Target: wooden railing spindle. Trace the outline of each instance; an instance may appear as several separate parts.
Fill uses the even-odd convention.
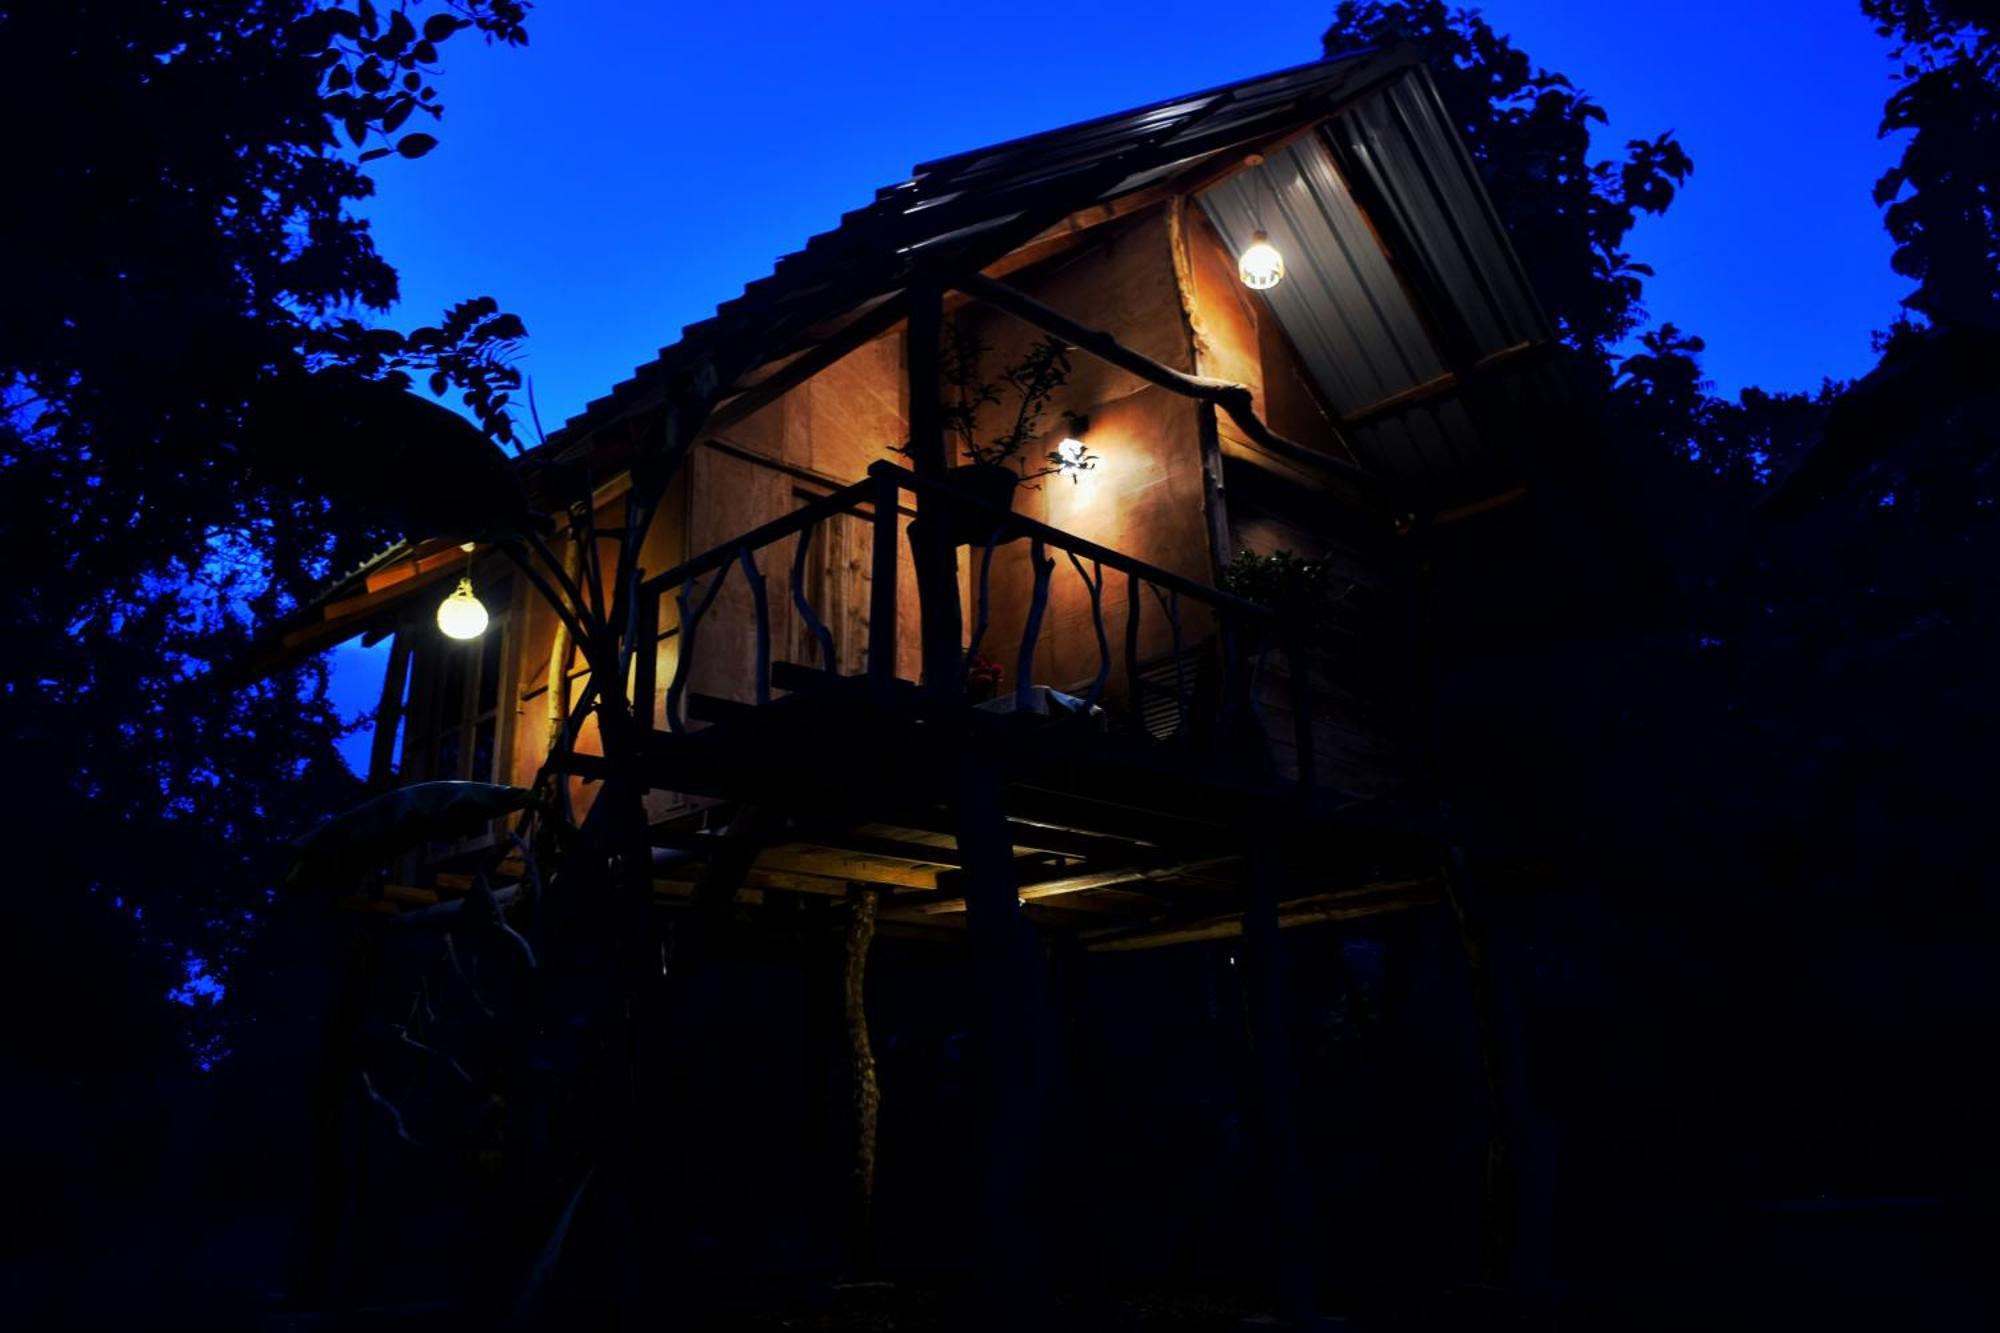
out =
[[[805,590],[804,569],[812,537],[819,525],[815,522],[800,529],[790,574],[791,596],[802,620],[819,645],[824,670],[829,674],[836,673],[838,664],[834,641],[831,633],[816,613]]]
[[[729,566],[725,564],[718,569],[698,605],[693,603],[692,594],[698,584],[692,579],[681,585],[676,597],[680,618],[679,647],[674,675],[669,687],[666,708],[668,726],[674,733],[685,731],[685,720],[682,714],[681,703],[692,666],[700,620],[712,605],[727,575]]]
[[[961,663],[960,685],[961,691],[968,681],[972,662],[980,647],[990,621],[990,574],[994,551],[1001,531],[997,527],[989,536],[984,545],[979,582],[975,605],[975,624]]]
[[[659,642],[659,597],[635,580],[632,615],[631,648],[633,659],[632,703],[638,725],[645,730],[651,730],[655,722],[655,699]]]
[[[754,605],[756,640],[754,684],[755,701],[760,707],[770,701],[771,632],[766,581],[759,570],[749,544],[739,545],[738,557],[751,591]]]
[[[1143,716],[1143,684],[1139,666],[1138,651],[1142,603],[1139,577],[1135,571],[1127,574],[1127,614],[1124,639],[1125,663],[1128,680],[1128,705],[1136,716]]]
[[[1034,574],[1033,592],[1023,632],[1023,637],[1017,661],[1017,676],[1015,695],[1017,711],[1027,711],[1032,701],[1034,659],[1041,623],[1046,609],[1054,560],[1046,556],[1044,543],[1039,535],[1031,541],[1030,559]]]
[[[1081,561],[1074,552],[1065,552],[1070,562],[1089,592],[1094,630],[1099,652],[1099,666],[1085,697],[1086,710],[1096,705],[1102,697],[1111,668],[1111,656],[1102,603],[1104,574],[1101,560],[1092,562],[1096,577],[1086,574]]]

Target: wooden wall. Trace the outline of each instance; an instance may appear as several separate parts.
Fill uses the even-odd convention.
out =
[[[1220,424],[1226,501],[1233,550],[1267,555],[1280,550],[1327,561],[1353,589],[1345,603],[1346,621],[1331,647],[1315,653],[1311,674],[1315,759],[1322,783],[1360,794],[1384,791],[1404,781],[1412,770],[1405,694],[1411,678],[1406,557],[1379,518],[1369,519],[1346,490],[1263,453],[1224,416]],[[1200,209],[1189,208],[1182,217],[1182,266],[1199,372],[1250,385],[1261,413],[1277,432],[1303,444],[1339,452],[1335,425],[1272,310],[1237,278],[1235,259]],[[1292,682],[1275,658],[1260,691],[1260,706],[1282,771],[1297,773]]]
[[[1096,468],[1074,482],[1053,476],[1017,493],[1016,511],[1204,584],[1212,577],[1204,517],[1196,411],[1193,403],[1081,352],[1074,352],[1072,377],[1044,422],[1044,436],[1023,452],[1032,470],[1066,433],[1065,410],[1090,417],[1087,445],[1100,458]],[[1038,299],[1173,368],[1191,372],[1196,366],[1176,282],[1168,212],[1164,206],[1101,230],[1081,251],[1008,280]],[[1057,559],[1032,682],[1071,691],[1087,684],[1098,668],[1099,652],[1087,589],[1066,558]],[[992,623],[980,651],[1004,667],[1003,689],[1016,684],[1016,656],[1032,588],[1029,545],[1019,541],[995,550],[992,577]],[[993,346],[988,363],[996,370],[1013,362],[1041,337],[1040,331],[1004,314],[969,306],[957,314]],[[1128,594],[1122,575],[1106,575],[1105,622],[1115,664],[1108,697],[1116,704],[1127,696],[1122,659]],[[1140,656],[1150,660],[1169,653],[1170,637],[1164,616],[1148,591],[1141,616]],[[981,416],[984,437],[1002,432],[1018,407],[1011,398]],[[1206,632],[1206,619],[1197,608],[1185,608],[1185,637],[1190,645]],[[964,563],[976,567],[980,551],[964,552]]]
[[[1204,515],[1202,464],[1195,405],[1078,351],[1071,376],[1024,455],[1032,467],[1067,432],[1063,412],[1087,413],[1098,467],[1074,483],[1054,476],[1016,494],[1019,512],[1203,583],[1236,550],[1292,550],[1349,559],[1359,579],[1375,579],[1374,554],[1342,538],[1353,511],[1320,480],[1263,455],[1224,417],[1221,426],[1231,550],[1213,551]],[[1233,261],[1199,209],[1181,200],[1099,228],[1077,249],[1008,278],[1030,294],[1171,367],[1246,383],[1274,429],[1303,443],[1334,446],[1328,418],[1269,308],[1237,281]],[[903,333],[898,329],[858,349],[805,383],[697,446],[648,535],[642,566],[655,573],[787,513],[814,496],[856,480],[908,436]],[[741,570],[733,568],[698,634],[689,691],[740,702],[754,698],[753,602]],[[1099,650],[1086,586],[1060,555],[1031,679],[1063,689],[1081,689],[1099,668]],[[546,688],[553,617],[523,590],[514,607],[520,703],[512,730],[513,780],[529,780],[548,749]],[[866,634],[870,538],[865,521],[850,518],[847,532],[818,531],[834,579],[845,565],[853,585],[843,604],[818,608],[843,641],[841,669],[859,671]],[[1001,663],[1010,689],[1032,581],[1027,542],[997,549],[991,575],[991,614],[981,652]],[[773,659],[818,663],[791,601],[790,568],[796,538],[757,552],[771,618]],[[1032,326],[974,304],[959,304],[950,317],[966,321],[990,344],[989,374],[1012,362],[1041,335]],[[1354,725],[1329,720],[1317,745],[1325,769],[1345,785],[1366,787],[1370,759]],[[918,604],[906,544],[899,558],[897,674],[914,680],[919,671]],[[1116,707],[1128,698],[1123,669],[1125,579],[1113,573],[1104,586],[1105,629],[1114,659],[1108,700]],[[1149,592],[1142,611],[1141,658],[1161,660],[1171,645],[1165,617]],[[680,641],[670,635],[658,650],[656,717],[678,660]],[[968,634],[974,618],[979,549],[960,551]],[[1183,608],[1183,644],[1193,648],[1211,628],[1200,608]],[[1016,405],[1007,401],[985,414],[983,436],[1004,431]],[[1327,663],[1314,684],[1331,699],[1341,694],[1338,663]],[[1288,706],[1274,695],[1273,738],[1290,745]],[[678,624],[670,598],[660,612],[663,630]],[[613,498],[600,519],[616,523],[623,498]],[[579,748],[595,750],[594,728],[586,726]]]

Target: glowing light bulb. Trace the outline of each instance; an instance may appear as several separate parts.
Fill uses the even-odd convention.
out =
[[[1284,259],[1263,230],[1253,232],[1252,241],[1239,258],[1239,276],[1244,285],[1254,290],[1268,290],[1278,285],[1285,275]]]
[[[1056,451],[1056,465],[1061,472],[1073,480],[1081,473],[1094,465],[1094,460],[1090,459],[1085,444],[1075,437],[1067,437],[1059,442]]]
[[[459,580],[456,590],[437,606],[436,620],[440,631],[448,637],[457,640],[470,640],[480,637],[488,627],[489,617],[486,609],[473,592],[471,579],[466,577]]]

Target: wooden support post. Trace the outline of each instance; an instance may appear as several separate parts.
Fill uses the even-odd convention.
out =
[[[1210,549],[1211,579],[1215,586],[1223,587],[1224,573],[1234,554],[1234,540],[1227,513],[1223,455],[1220,447],[1219,426],[1215,404],[1209,400],[1197,403],[1198,434],[1203,483],[1203,513]]]
[[[918,518],[910,530],[920,600],[924,686],[940,695],[955,690],[962,631],[962,620],[951,517],[945,498],[927,490],[918,493]],[[910,285],[906,346],[909,392],[910,458],[919,481],[942,484],[948,467],[941,401],[941,341],[943,330],[943,290],[935,282],[919,281]]]
[[[371,790],[385,790],[395,775],[395,743],[399,728],[411,654],[410,634],[399,628],[394,637],[376,712],[367,782]]]
[[[1269,1252],[1274,1258],[1281,1314],[1300,1328],[1312,1327],[1317,1317],[1317,1274],[1313,1263],[1312,1212],[1301,1162],[1288,1027],[1284,1010],[1284,978],[1278,906],[1289,872],[1284,834],[1275,827],[1262,827],[1252,832],[1250,870],[1243,926],[1255,1088],[1253,1098],[1268,1189],[1268,1215],[1271,1227]]]
[[[1029,1027],[1030,997],[1023,922],[1013,866],[1013,848],[1001,802],[998,771],[988,757],[965,752],[952,767],[958,846],[964,858],[969,937],[973,958],[980,1077],[975,1085],[979,1094],[985,1170],[975,1244],[972,1322],[979,1327],[1008,1331],[1045,1326],[1046,1278],[1042,1262],[1044,1247],[1028,1205],[1036,1132],[1035,1063]]]
[[[844,1017],[847,1037],[854,1138],[848,1203],[846,1263],[849,1276],[866,1277],[873,1271],[872,1206],[880,1093],[865,1007],[865,984],[868,955],[876,929],[881,890],[873,886],[852,886],[853,912],[845,934]]]

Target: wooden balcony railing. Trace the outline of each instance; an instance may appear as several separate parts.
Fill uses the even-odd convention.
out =
[[[1086,593],[1096,645],[1095,670],[1080,694],[1086,711],[1103,704],[1115,667],[1106,602],[1113,575],[1122,575],[1125,610],[1122,651],[1127,706],[1136,713],[1142,692],[1170,688],[1175,738],[1205,737],[1219,747],[1242,739],[1250,719],[1263,732],[1260,680],[1274,652],[1287,660],[1298,781],[1310,787],[1315,781],[1310,671],[1295,629],[1269,608],[998,506],[885,461],[871,465],[868,478],[820,498],[642,583],[633,604],[633,700],[645,724],[681,733],[688,729],[687,697],[707,618],[724,586],[740,574],[751,597],[751,625],[731,628],[754,636],[754,667],[749,685],[755,705],[770,704],[773,686],[772,612],[764,569],[772,557],[789,560],[789,596],[828,676],[838,675],[836,640],[811,600],[804,575],[815,534],[830,518],[851,513],[871,522],[871,590],[865,675],[886,691],[897,678],[899,568],[906,555],[901,519],[901,496],[933,497],[959,512],[979,513],[995,520],[990,540],[973,545],[971,627],[950,688],[933,691],[935,697],[963,696],[968,664],[986,645],[993,619],[992,577],[995,551],[1009,542],[1027,542],[1031,579],[1013,671],[1016,707],[1030,708],[1038,685],[1034,665],[1061,553]],[[1145,683],[1140,649],[1149,600],[1165,624],[1172,685]],[[657,652],[644,649],[678,633],[678,647],[661,717],[655,715]],[[1190,605],[1213,632],[1205,642],[1186,642]],[[671,595],[679,612],[677,629],[660,630],[662,602]],[[1196,678],[1205,665],[1219,676],[1203,688]],[[1190,660],[1202,648],[1203,664]]]

